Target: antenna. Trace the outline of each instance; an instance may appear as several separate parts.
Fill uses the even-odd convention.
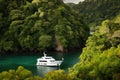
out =
[[[44,57],[46,57],[47,54],[46,54],[44,50],[43,55],[44,53]]]

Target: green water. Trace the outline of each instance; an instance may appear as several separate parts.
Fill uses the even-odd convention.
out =
[[[34,75],[44,76],[47,72],[54,70],[60,69],[64,69],[66,72],[68,68],[73,66],[73,65],[79,61],[79,58],[80,52],[76,52],[72,53],[73,52],[69,53],[47,53],[48,56],[52,56],[53,57],[57,60],[61,60],[63,56],[64,60],[64,62],[62,63],[60,67],[48,67],[36,66],[36,62],[37,58],[41,57],[44,55],[42,54],[35,53],[35,55],[28,55],[30,56],[26,55],[22,55],[10,56],[8,55],[0,56],[0,72],[4,71],[8,71],[10,69],[17,69],[18,66],[23,66],[27,69],[32,71]]]

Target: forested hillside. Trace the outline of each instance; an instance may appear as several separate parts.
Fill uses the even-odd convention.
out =
[[[103,21],[99,27],[99,29],[94,32],[88,39],[86,43],[86,47],[84,48],[80,57],[80,62],[74,65],[69,71],[69,75],[73,77],[74,80],[120,80],[120,15],[117,16],[117,17],[112,20],[107,20]]]
[[[69,70],[68,75],[64,70],[60,70],[52,71],[46,74],[43,78],[36,76],[35,76],[29,71],[20,66],[17,70],[14,70],[4,71],[0,73],[0,79],[3,80],[3,79],[8,80],[24,80],[22,79],[27,80],[120,80],[120,15],[116,16],[113,20],[107,20],[103,21],[99,27],[99,29],[95,31],[95,33],[91,35],[88,39],[86,43],[86,47],[83,50],[81,55],[80,56],[80,61],[71,68]]]
[[[70,8],[64,4],[62,0],[18,0],[0,0],[0,52],[5,51],[10,51],[29,50],[31,51],[36,50],[53,50],[62,51],[77,48],[82,48],[84,45],[87,38],[89,34],[89,29],[85,23],[83,21],[83,17],[78,13]]]
[[[92,29],[94,30],[96,27],[96,26],[100,25],[103,20],[108,19],[112,19],[113,18],[120,13],[120,0],[85,0],[84,2],[80,2],[79,4],[73,6],[73,4],[71,5],[69,5],[83,15],[86,22],[91,28]]]
[[[52,48],[60,47],[60,46],[64,48],[70,48],[78,46],[83,45],[88,35],[89,30],[82,20],[83,19],[80,14],[72,10],[61,1],[53,0],[40,0],[26,1],[22,1],[18,3],[17,2],[12,0],[5,3],[4,0],[0,0],[0,12],[0,27],[1,31],[0,38],[0,49],[3,50],[12,50],[22,48],[30,48],[28,49],[34,48],[32,49],[39,48],[45,50],[43,49],[49,48],[52,44]],[[87,22],[87,23],[93,27],[98,27],[98,29],[92,34],[87,39],[85,47],[84,47],[81,55],[80,56],[80,61],[71,68],[69,68],[69,70],[68,74],[63,70],[59,70],[50,72],[48,73],[42,78],[35,76],[29,71],[20,66],[17,70],[14,70],[4,71],[0,73],[0,79],[3,80],[3,79],[8,80],[42,80],[120,80],[120,19],[119,4],[120,4],[119,0],[86,0],[82,3],[78,4],[82,7],[76,9],[82,10],[79,12],[83,13],[84,17]],[[12,2],[12,5],[8,3]],[[1,6],[3,7],[5,8],[1,8]],[[16,7],[12,7],[15,6],[16,4]]]

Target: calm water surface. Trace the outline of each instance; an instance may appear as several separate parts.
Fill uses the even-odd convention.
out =
[[[68,68],[73,66],[73,65],[79,61],[79,56],[81,52],[76,52],[72,53],[73,52],[69,53],[47,53],[48,56],[51,56],[57,60],[61,60],[63,56],[64,60],[60,67],[50,67],[36,66],[36,62],[37,58],[44,56],[42,55],[44,54],[40,54],[36,53],[35,55],[31,55],[27,56],[29,55],[24,55],[10,56],[6,55],[4,56],[0,56],[0,72],[4,71],[8,71],[10,69],[17,69],[18,66],[22,66],[26,68],[27,69],[32,71],[34,75],[44,76],[47,72],[54,70],[60,69],[64,69],[66,72]]]

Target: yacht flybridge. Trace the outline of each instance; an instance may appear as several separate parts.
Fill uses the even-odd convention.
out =
[[[60,66],[64,59],[62,57],[62,60],[58,61],[56,61],[53,57],[49,56],[48,57],[46,53],[45,55],[45,51],[44,54],[43,52],[44,56],[40,58],[37,59],[37,61],[36,65],[47,66]]]

